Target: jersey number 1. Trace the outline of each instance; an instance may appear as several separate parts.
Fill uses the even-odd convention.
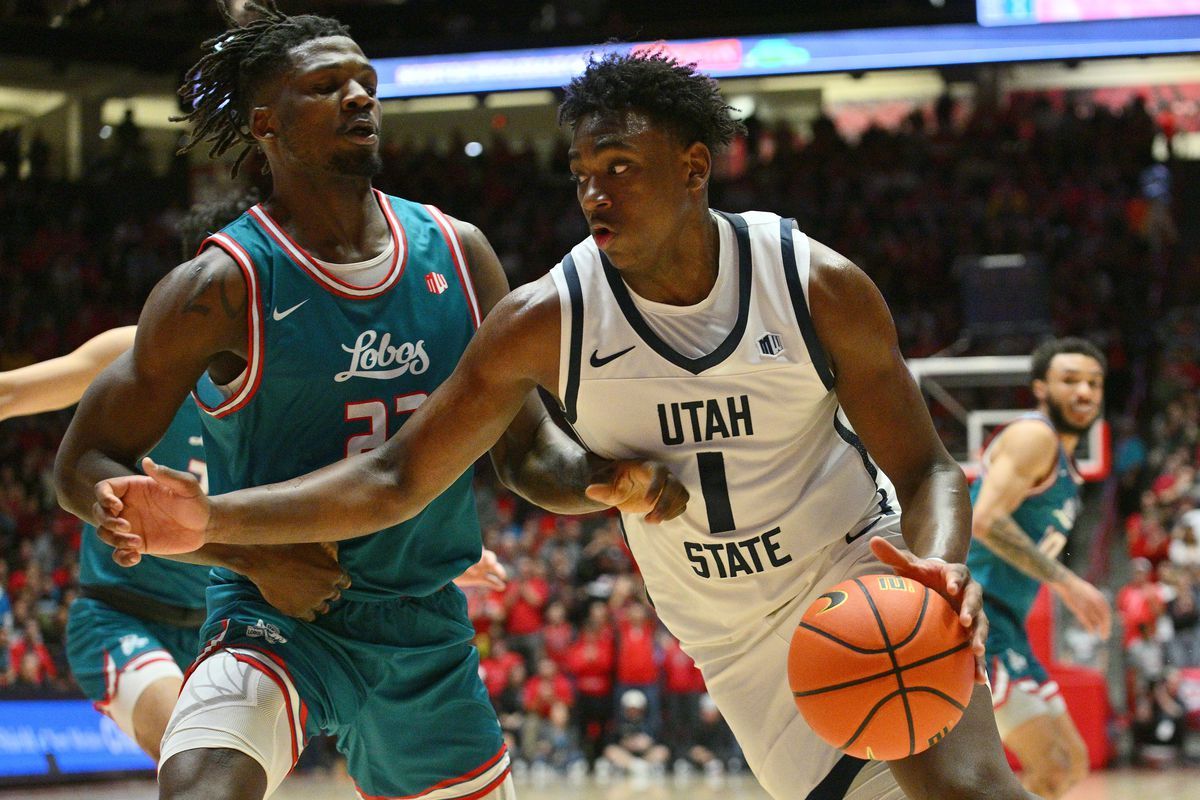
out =
[[[715,534],[735,531],[736,527],[731,507],[723,454],[719,452],[699,452],[697,456],[701,487],[707,513],[710,533]]]

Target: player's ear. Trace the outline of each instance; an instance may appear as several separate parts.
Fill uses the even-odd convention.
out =
[[[276,124],[271,108],[267,106],[256,106],[251,110],[249,128],[252,136],[258,140],[273,139],[275,135]]]
[[[688,173],[687,186],[689,190],[697,191],[706,187],[711,176],[712,158],[709,148],[701,142],[694,142],[683,152]]]
[[[1048,397],[1048,385],[1046,381],[1039,379],[1034,379],[1031,384],[1032,391],[1036,400],[1040,402],[1045,401]]]

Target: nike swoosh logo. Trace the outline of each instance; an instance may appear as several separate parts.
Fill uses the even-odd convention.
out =
[[[599,368],[617,359],[635,349],[635,345],[620,351],[604,357],[599,357],[598,350],[594,350],[590,357],[589,362],[593,368]]]
[[[203,446],[203,440],[201,436],[189,436],[189,445],[194,446]]]
[[[882,517],[877,517],[865,527],[853,535],[847,533],[844,538],[846,543],[849,544],[858,539],[870,531],[881,521]]]
[[[306,299],[295,305],[283,311],[280,311],[274,308],[272,316],[275,321],[281,321],[291,314],[307,302],[309,298]]]

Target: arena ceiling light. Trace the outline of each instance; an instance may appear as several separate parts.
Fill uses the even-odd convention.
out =
[[[61,92],[22,88],[11,86],[0,86],[0,111],[11,113],[18,116],[33,118],[39,117],[49,113],[59,108],[67,102],[67,95]]]

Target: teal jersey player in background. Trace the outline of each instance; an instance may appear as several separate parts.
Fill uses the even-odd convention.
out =
[[[198,653],[210,564],[223,563],[251,572],[262,587],[286,612],[308,616],[335,590],[342,575],[336,561],[318,546],[292,551],[275,561],[240,559],[263,548],[228,548],[212,550],[203,564],[156,558],[147,559],[130,571],[112,561],[112,549],[100,541],[92,524],[85,524],[80,536],[80,594],[68,611],[67,654],[73,676],[90,700],[153,758],[158,759],[159,743],[183,680],[183,672]],[[99,372],[133,345],[136,329],[130,326],[103,332],[65,356],[0,373],[0,420],[65,408],[76,402]],[[166,432],[149,455],[205,480],[205,461],[199,410],[190,397],[179,408]],[[222,222],[230,216],[222,203],[193,209],[194,219],[211,218],[215,211]],[[201,392],[215,391],[210,382]]]
[[[973,577],[984,587],[984,605],[990,624],[986,650],[997,722],[1003,741],[1022,761],[1025,788],[1049,800],[1060,797],[1087,774],[1087,752],[1069,716],[1059,691],[1031,650],[1024,622],[1042,583],[1049,585],[1089,632],[1108,638],[1112,614],[1102,593],[1057,561],[1079,513],[1081,482],[1072,459],[1078,442],[1100,415],[1106,359],[1096,347],[1083,339],[1067,338],[1045,342],[1032,353],[1032,390],[1038,402],[1037,410],[1004,427],[982,456],[982,472],[971,487],[973,540],[967,561]]]
[[[415,203],[382,196],[370,183],[379,170],[380,116],[375,70],[340,22],[312,15],[286,16],[267,2],[252,5],[259,18],[240,26],[225,10],[229,29],[206,43],[182,90],[196,132],[188,147],[211,140],[216,156],[237,145],[263,152],[271,174],[272,194],[156,285],[143,310],[132,359],[118,361],[97,379],[75,415],[55,465],[60,501],[73,512],[96,519],[95,485],[133,472],[130,465],[164,432],[178,406],[206,372],[225,395],[205,412],[209,481],[215,491],[289,479],[360,453],[369,458],[453,369],[482,317],[507,293],[507,281],[492,248],[477,228]],[[464,475],[425,514],[342,547],[338,554],[353,584],[312,623],[289,618],[273,610],[250,582],[222,572],[208,590],[207,644],[186,680],[162,743],[160,798],[259,799],[273,792],[293,765],[308,736],[319,729],[334,733],[362,796],[510,798],[514,793],[501,733],[478,672],[464,597],[450,580],[477,560],[483,547]],[[503,481],[550,510],[577,514],[611,505],[661,516],[681,511],[686,493],[661,466],[638,460],[606,463],[588,454],[552,423],[531,385],[521,410],[491,454]],[[195,478],[147,463],[155,475],[171,474],[182,492],[202,493]],[[586,498],[588,484],[604,484],[603,503]]]

